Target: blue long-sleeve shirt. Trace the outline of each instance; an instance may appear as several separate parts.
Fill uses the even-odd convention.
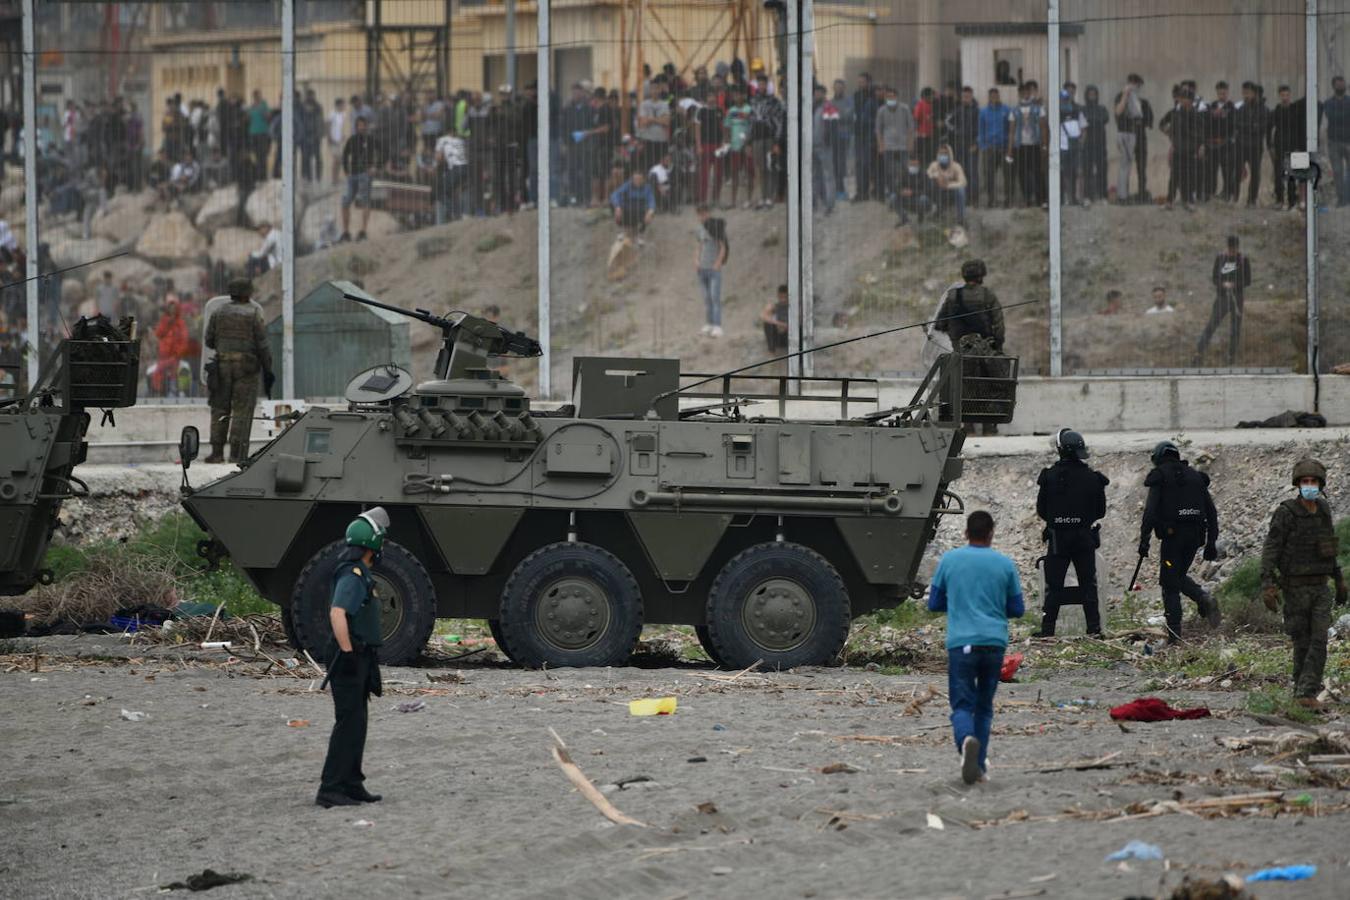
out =
[[[1008,111],[1001,103],[997,105],[989,105],[980,110],[978,124],[978,145],[981,150],[1006,148],[1007,143]]]
[[[948,613],[946,648],[952,649],[967,646],[1008,646],[1008,619],[1023,616],[1025,608],[1019,576],[1012,560],[989,547],[971,545],[952,550],[943,555],[932,580],[928,604],[929,611]]]
[[[635,186],[630,179],[621,185],[610,195],[610,203],[612,207],[618,208],[641,204],[647,211],[654,211],[656,205],[654,192],[650,184],[646,182],[641,186]]]

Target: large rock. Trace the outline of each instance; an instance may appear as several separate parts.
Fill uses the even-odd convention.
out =
[[[210,296],[208,288],[202,284],[207,270],[200,266],[183,266],[164,270],[156,270],[155,277],[173,281],[175,290],[181,295],[189,293],[199,300]]]
[[[225,227],[216,231],[212,238],[209,254],[213,263],[222,262],[231,270],[242,271],[250,254],[262,243],[257,232],[247,229],[235,227]]]
[[[282,205],[283,195],[281,180],[270,180],[257,186],[248,196],[245,206],[246,214],[251,224],[255,227],[267,222],[280,229],[282,222]],[[301,201],[297,198],[296,202],[298,214]]]
[[[105,238],[96,236],[88,240],[77,238],[66,238],[51,241],[52,257],[58,268],[64,268],[84,263],[110,255],[115,249],[115,243]]]
[[[96,215],[92,222],[91,229],[93,234],[110,240],[117,244],[134,243],[146,229],[149,223],[150,215],[147,205],[152,196],[147,193],[129,194],[120,192],[112,197],[103,213]]]
[[[67,276],[62,279],[62,298],[63,304],[78,304],[86,298],[87,293],[84,283],[76,278]]]
[[[126,255],[78,271],[89,283],[91,287],[101,278],[104,271],[112,271],[114,283],[120,286],[125,280],[133,289],[140,290],[146,288],[157,271],[150,263],[137,257]]]
[[[21,182],[17,184],[9,184],[0,190],[0,216],[5,216],[14,221],[22,222],[22,219],[18,219],[10,215],[24,205],[25,194],[24,186]]]
[[[202,256],[207,248],[207,241],[194,227],[182,212],[172,211],[151,216],[147,227],[136,244],[136,251],[140,255],[164,265],[172,265],[177,261],[194,260]]]
[[[232,184],[211,191],[207,196],[204,204],[198,213],[195,222],[198,229],[207,232],[211,232],[219,228],[235,225],[238,205],[238,187]]]
[[[325,222],[331,220],[335,225],[335,233],[340,231],[341,214],[340,194],[334,193],[308,206],[303,212],[298,240],[301,246],[307,250],[315,248],[318,244]],[[389,236],[400,231],[398,220],[382,210],[372,210],[367,228],[367,236],[372,239]],[[354,237],[360,229],[361,210],[353,206],[351,210],[351,230]]]

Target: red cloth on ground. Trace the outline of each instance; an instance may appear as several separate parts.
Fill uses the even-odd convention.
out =
[[[1012,682],[1017,671],[1025,656],[1019,652],[1005,655],[1000,676],[1000,682]]]
[[[1170,707],[1163,699],[1147,696],[1110,709],[1111,719],[1133,721],[1150,722],[1180,719],[1197,719],[1211,716],[1209,708],[1177,709]]]

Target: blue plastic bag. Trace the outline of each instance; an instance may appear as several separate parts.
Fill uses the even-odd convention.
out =
[[[1246,877],[1246,883],[1266,881],[1300,881],[1312,878],[1317,873],[1317,865],[1292,865],[1294,866],[1278,867],[1261,870]]]
[[[1119,850],[1107,856],[1105,861],[1121,861],[1130,859],[1147,860],[1161,860],[1165,857],[1160,847],[1136,840],[1132,840]]]
[[[574,143],[580,143],[586,136],[586,132],[582,131],[574,131],[570,133]]]

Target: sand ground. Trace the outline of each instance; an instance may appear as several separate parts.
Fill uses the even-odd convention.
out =
[[[1000,690],[989,785],[962,786],[941,696],[907,716],[912,697],[946,683],[941,671],[892,677],[859,669],[816,669],[720,680],[710,667],[527,672],[467,661],[386,672],[388,691],[373,703],[366,772],[384,802],[357,808],[320,809],[311,804],[332,715],[330,701],[304,677],[255,677],[214,657],[131,647],[118,636],[9,641],[0,660],[0,702],[8,713],[0,747],[0,893],[7,897],[139,897],[205,868],[251,873],[253,882],[213,890],[212,897],[481,896],[503,897],[853,897],[960,898],[1168,896],[1186,875],[1210,878],[1283,864],[1316,863],[1321,869],[1311,882],[1257,886],[1256,897],[1343,898],[1350,878],[1350,814],[1325,811],[1345,801],[1344,792],[1302,784],[1311,806],[1211,820],[1181,813],[1109,822],[1064,817],[1065,810],[1120,810],[1133,803],[1237,794],[1272,788],[1272,779],[1252,772],[1269,754],[1223,750],[1216,738],[1288,731],[1250,718],[1237,691],[1166,693],[1174,705],[1210,705],[1214,719],[1117,727],[1105,707],[1148,692],[1147,676],[1127,663],[1070,674],[1037,674]],[[599,786],[645,777],[609,794],[615,805],[649,827],[612,826],[567,782],[550,756],[550,727],[564,737],[581,769]],[[1104,857],[1134,838],[1160,845],[1168,862],[1106,863]],[[630,718],[626,700],[663,694],[679,697],[672,717]],[[1038,773],[1034,769],[1116,753],[1116,768]],[[1023,812],[1033,821],[972,827]],[[848,763],[856,773],[821,774],[832,763]],[[395,705],[418,699],[426,708],[402,714]],[[142,722],[121,719],[122,709],[149,713]],[[1098,705],[1058,707],[1080,697]]]

